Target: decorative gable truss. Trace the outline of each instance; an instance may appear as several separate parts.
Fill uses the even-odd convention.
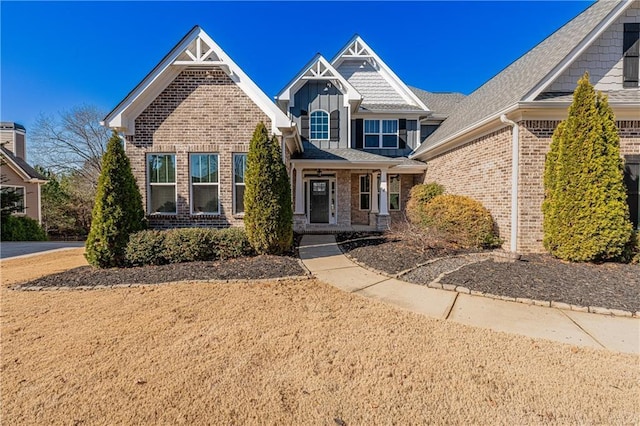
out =
[[[271,131],[277,135],[283,135],[293,150],[302,149],[301,142],[296,137],[297,133],[292,122],[242,70],[199,26],[195,26],[160,62],[105,118],[101,124],[117,130],[129,135],[135,134],[135,120],[167,87],[182,71],[188,68],[207,68],[214,67],[220,69],[271,119],[272,127]]]

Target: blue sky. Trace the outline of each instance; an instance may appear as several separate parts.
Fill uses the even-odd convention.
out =
[[[591,1],[470,2],[167,2],[24,2],[2,1],[0,29],[0,120],[23,123],[29,132],[39,114],[56,114],[82,104],[95,105],[106,112],[112,109],[162,58],[194,25],[199,24],[269,96],[273,97],[317,51],[330,59],[355,33],[359,34],[406,83],[431,91],[457,91],[468,94],[587,7]]]

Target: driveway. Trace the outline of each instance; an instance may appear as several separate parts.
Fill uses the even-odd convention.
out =
[[[18,256],[44,252],[53,250],[71,248],[84,247],[85,242],[81,241],[63,242],[48,241],[46,242],[0,242],[0,259],[6,259]]]

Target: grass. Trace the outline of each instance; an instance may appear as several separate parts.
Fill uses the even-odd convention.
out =
[[[637,356],[585,349],[429,319],[351,294],[346,294],[314,280],[273,283],[216,284],[175,284],[106,290],[29,292],[13,291],[3,285],[1,290],[1,424],[173,424],[196,423],[223,424],[409,424],[432,423],[479,424],[598,423],[615,424],[640,422],[640,373]],[[25,270],[18,260],[2,262],[3,283],[21,280],[15,271]],[[46,273],[44,256],[30,259],[40,273]],[[61,265],[50,258],[49,266]]]

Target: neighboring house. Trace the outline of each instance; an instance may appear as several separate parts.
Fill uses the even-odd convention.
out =
[[[609,101],[615,113],[621,142],[621,152],[626,161],[626,181],[632,221],[637,229],[639,220],[638,179],[640,168],[640,109],[639,68],[640,1],[597,2],[506,68],[462,101],[444,122],[409,158],[425,161],[427,165],[425,181],[436,181],[444,185],[448,192],[467,195],[480,201],[491,211],[507,248],[515,252],[542,252],[542,203],[544,198],[543,177],[545,156],[549,149],[552,135],[559,122],[566,117],[578,79],[587,71],[596,89],[608,94]]]
[[[482,202],[493,214],[501,237],[510,251],[533,252],[542,250],[543,165],[555,127],[565,118],[577,80],[588,70],[597,89],[607,92],[618,121],[632,219],[638,227],[638,175],[640,171],[640,109],[639,68],[640,1],[627,2],[597,2],[467,97],[456,93],[432,93],[407,86],[359,36],[354,36],[330,61],[318,53],[271,101],[200,27],[193,28],[104,120],[104,124],[124,134],[125,148],[142,193],[151,227],[204,226],[224,227],[242,225],[246,154],[255,125],[262,120],[279,137],[293,190],[294,228],[298,231],[335,231],[345,229],[386,229],[392,221],[404,220],[403,213],[411,186],[434,180],[444,185],[448,192],[467,195]]]
[[[17,192],[22,197],[18,205],[18,210],[13,214],[27,216],[41,223],[41,185],[46,183],[46,179],[32,168],[26,161],[26,130],[22,125],[10,122],[0,122],[0,158],[2,162],[0,174],[0,188],[3,192],[8,190]]]

